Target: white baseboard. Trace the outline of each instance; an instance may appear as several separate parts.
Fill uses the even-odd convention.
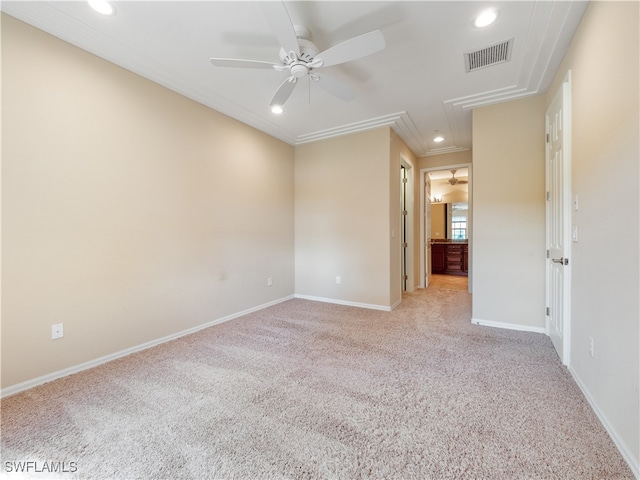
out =
[[[577,385],[578,385],[580,389],[598,418],[613,441],[619,451],[629,466],[635,478],[640,480],[640,459],[633,456],[631,451],[623,440],[618,435],[606,416],[599,407],[586,385],[572,367],[570,364],[568,369]]]
[[[295,296],[291,295],[286,297],[270,302],[236,313],[229,315],[183,331],[135,346],[77,365],[4,388],[0,390],[0,399],[57,379],[83,371],[131,354],[165,343],[215,325],[258,311],[294,298]]]
[[[389,311],[395,310],[394,309],[398,306],[399,306],[402,300],[403,299],[399,299],[393,304],[392,304]]]
[[[486,320],[476,318],[472,318],[471,323],[482,326],[486,326],[490,327],[508,329],[512,330],[523,331],[546,334],[546,329],[543,327],[538,327],[516,324]]]
[[[295,294],[295,298],[334,304],[349,306],[368,309],[379,310],[389,312],[401,302],[399,301],[391,307],[386,306],[347,301],[343,300],[327,298],[311,296],[307,295]]]

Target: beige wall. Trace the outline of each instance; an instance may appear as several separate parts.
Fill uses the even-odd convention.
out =
[[[435,203],[431,205],[431,239],[445,239],[446,237],[445,211],[446,203]]]
[[[510,325],[519,328],[543,330],[545,326],[545,211],[544,132],[545,97],[539,96],[526,99],[479,108],[473,111],[473,257],[472,261],[473,285],[472,315],[475,320]]]
[[[448,204],[456,202],[468,202],[469,197],[468,192],[460,191],[461,190],[456,190],[442,195],[442,203]]]
[[[295,147],[295,291],[298,296],[384,308],[392,305],[389,283],[391,268],[390,249],[390,133],[387,127],[361,133],[329,139]],[[336,284],[336,276],[341,276],[341,284]]]
[[[578,242],[572,244],[571,268],[572,272],[571,358],[569,367],[629,462],[634,467],[636,476],[640,476],[639,455],[640,450],[639,353],[639,293],[640,289],[639,252],[639,160],[640,156],[639,121],[639,2],[591,2],[576,33],[546,98],[548,104],[569,70],[572,78],[572,190],[579,200],[579,210],[572,212],[572,224],[578,227]],[[588,337],[594,338],[594,358],[588,354]]]
[[[13,385],[293,295],[294,291],[294,148],[2,14],[2,298],[2,387]],[[51,324],[64,323],[64,338],[51,341]],[[273,287],[267,287],[267,277],[273,277]]]
[[[455,152],[444,154],[434,155],[420,158],[418,165],[419,169],[446,167],[453,165],[461,165],[473,162],[472,161],[472,150],[464,150],[466,151]]]

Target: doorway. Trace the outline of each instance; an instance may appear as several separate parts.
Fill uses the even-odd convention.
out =
[[[464,283],[467,290],[471,292],[472,219],[471,188],[471,164],[459,164],[455,165],[428,168],[422,170],[421,239],[424,247],[421,251],[421,286],[428,287],[431,280],[436,280],[438,284],[447,283],[447,278],[457,285]]]
[[[415,257],[414,250],[416,243],[414,236],[415,229],[414,222],[414,169],[410,161],[401,156],[400,163],[400,242],[401,253],[400,256],[401,269],[401,292],[413,292],[416,286],[415,263]]]

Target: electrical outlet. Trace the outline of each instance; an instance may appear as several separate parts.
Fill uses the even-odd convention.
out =
[[[273,281],[272,277],[268,277],[267,282],[267,286],[271,286],[273,285]]]
[[[60,324],[56,324],[52,325],[52,339],[56,339],[64,337],[63,336],[63,323],[58,323]]]
[[[336,284],[341,284],[341,278],[340,276],[336,276]]]
[[[591,357],[593,358],[594,356],[594,340],[592,337],[588,337],[589,347],[589,352]]]

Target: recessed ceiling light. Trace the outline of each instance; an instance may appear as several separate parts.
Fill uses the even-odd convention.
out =
[[[271,107],[271,112],[275,114],[282,114],[283,112],[284,111],[282,106],[278,105],[275,105]]]
[[[93,10],[103,15],[109,16],[113,16],[116,12],[115,7],[105,0],[88,0],[88,3]]]
[[[474,26],[478,28],[482,28],[490,25],[495,22],[498,17],[498,11],[494,9],[489,9],[482,12],[478,15],[474,21]]]
[[[434,137],[433,141],[438,143],[444,141],[444,137],[440,135],[439,135],[435,137]]]

